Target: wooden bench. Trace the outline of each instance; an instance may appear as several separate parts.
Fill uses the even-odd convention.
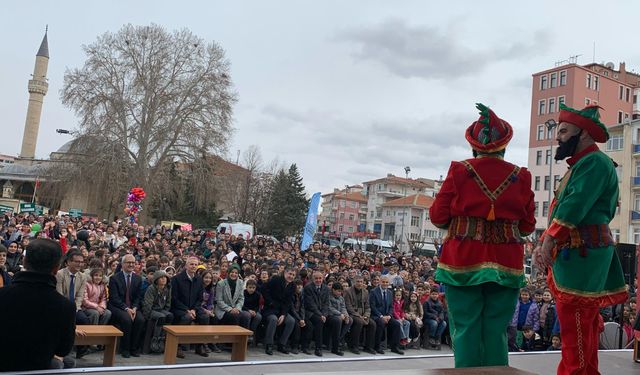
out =
[[[123,336],[123,333],[115,327],[111,325],[77,325],[75,329],[85,332],[85,336],[76,335],[74,345],[104,345],[105,347],[103,358],[103,366],[109,367],[114,365],[116,348],[117,337]]]
[[[231,357],[232,361],[244,361],[246,358],[248,337],[252,335],[253,332],[239,326],[223,325],[164,325],[163,328],[166,332],[164,364],[176,364],[178,344],[232,343],[232,348]]]

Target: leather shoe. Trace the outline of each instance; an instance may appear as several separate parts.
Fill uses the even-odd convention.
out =
[[[132,357],[140,357],[140,353],[138,351],[134,350],[132,351],[130,352],[132,353],[130,353]]]
[[[130,358],[130,352],[128,351],[122,351],[121,354],[122,357],[125,358]]]
[[[289,354],[290,352],[285,345],[280,345],[280,343],[277,347],[277,351],[282,353],[285,354]]]
[[[204,346],[202,345],[198,345],[196,348],[195,353],[203,357],[207,357],[209,356],[204,349]]]
[[[364,352],[368,353],[372,355],[375,355],[376,353],[376,351],[370,348],[364,348]]]
[[[393,347],[392,349],[391,347],[391,352],[401,355],[404,355],[404,352],[397,347]]]
[[[312,355],[313,353],[307,348],[302,348],[301,352],[308,355]]]
[[[339,356],[344,356],[344,352],[343,352],[338,349],[334,350],[332,350],[331,353]]]
[[[322,350],[320,349],[315,349],[314,354],[319,357],[322,357],[323,355]]]
[[[266,346],[265,344],[265,354],[269,355],[273,355],[273,350],[272,345],[267,344]]]
[[[375,349],[375,352],[378,354],[382,354],[382,355],[386,353],[380,348],[377,349]]]
[[[354,347],[350,348],[350,351],[354,354],[359,354],[361,353],[359,349],[357,347]]]
[[[296,348],[291,348],[290,352],[292,353],[290,354],[299,354],[299,350]]]
[[[185,357],[185,355],[182,349],[178,347],[176,357],[179,358],[184,359]]]

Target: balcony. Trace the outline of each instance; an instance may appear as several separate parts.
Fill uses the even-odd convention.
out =
[[[631,221],[640,221],[640,212],[638,211],[631,211]]]
[[[398,191],[390,189],[385,189],[387,190],[383,190],[377,191],[377,194],[381,196],[396,198],[403,197],[405,196],[405,192],[403,191]]]

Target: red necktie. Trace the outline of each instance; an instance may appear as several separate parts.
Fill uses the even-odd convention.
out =
[[[125,302],[127,306],[127,307],[131,307],[130,294],[130,279],[131,275],[130,274],[126,274],[126,293]]]

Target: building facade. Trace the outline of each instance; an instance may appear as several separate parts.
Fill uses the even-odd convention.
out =
[[[401,251],[406,252],[410,250],[409,245],[413,243],[432,243],[436,240],[440,240],[443,236],[443,231],[435,226],[430,220],[429,215],[429,209],[433,203],[434,199],[431,195],[420,193],[401,198],[390,200],[382,205],[382,239],[392,241],[397,244]],[[399,241],[400,237],[404,240]]]
[[[532,188],[535,194],[536,220],[537,233],[540,234],[548,224],[549,206],[554,191],[567,168],[566,161],[556,162],[553,158],[557,144],[555,140],[555,128],[549,130],[545,123],[552,119],[557,123],[560,103],[570,107],[580,109],[588,105],[598,105],[606,110],[601,110],[601,121],[608,126],[622,123],[640,115],[636,105],[640,76],[634,73],[627,72],[623,62],[616,71],[613,63],[579,65],[572,63],[559,66],[533,74],[528,161],[528,167],[532,175]]]
[[[354,236],[354,233],[365,231],[366,224],[367,202],[367,197],[362,193],[363,187],[357,184],[356,186],[347,186],[344,190],[336,189],[331,193],[322,195],[322,212],[318,217],[318,233],[337,238],[346,238]]]
[[[605,147],[605,151],[618,165],[617,170],[620,189],[619,207],[616,215],[610,224],[613,237],[616,242],[640,244],[640,120],[632,120],[613,126],[609,128],[610,138]]]

